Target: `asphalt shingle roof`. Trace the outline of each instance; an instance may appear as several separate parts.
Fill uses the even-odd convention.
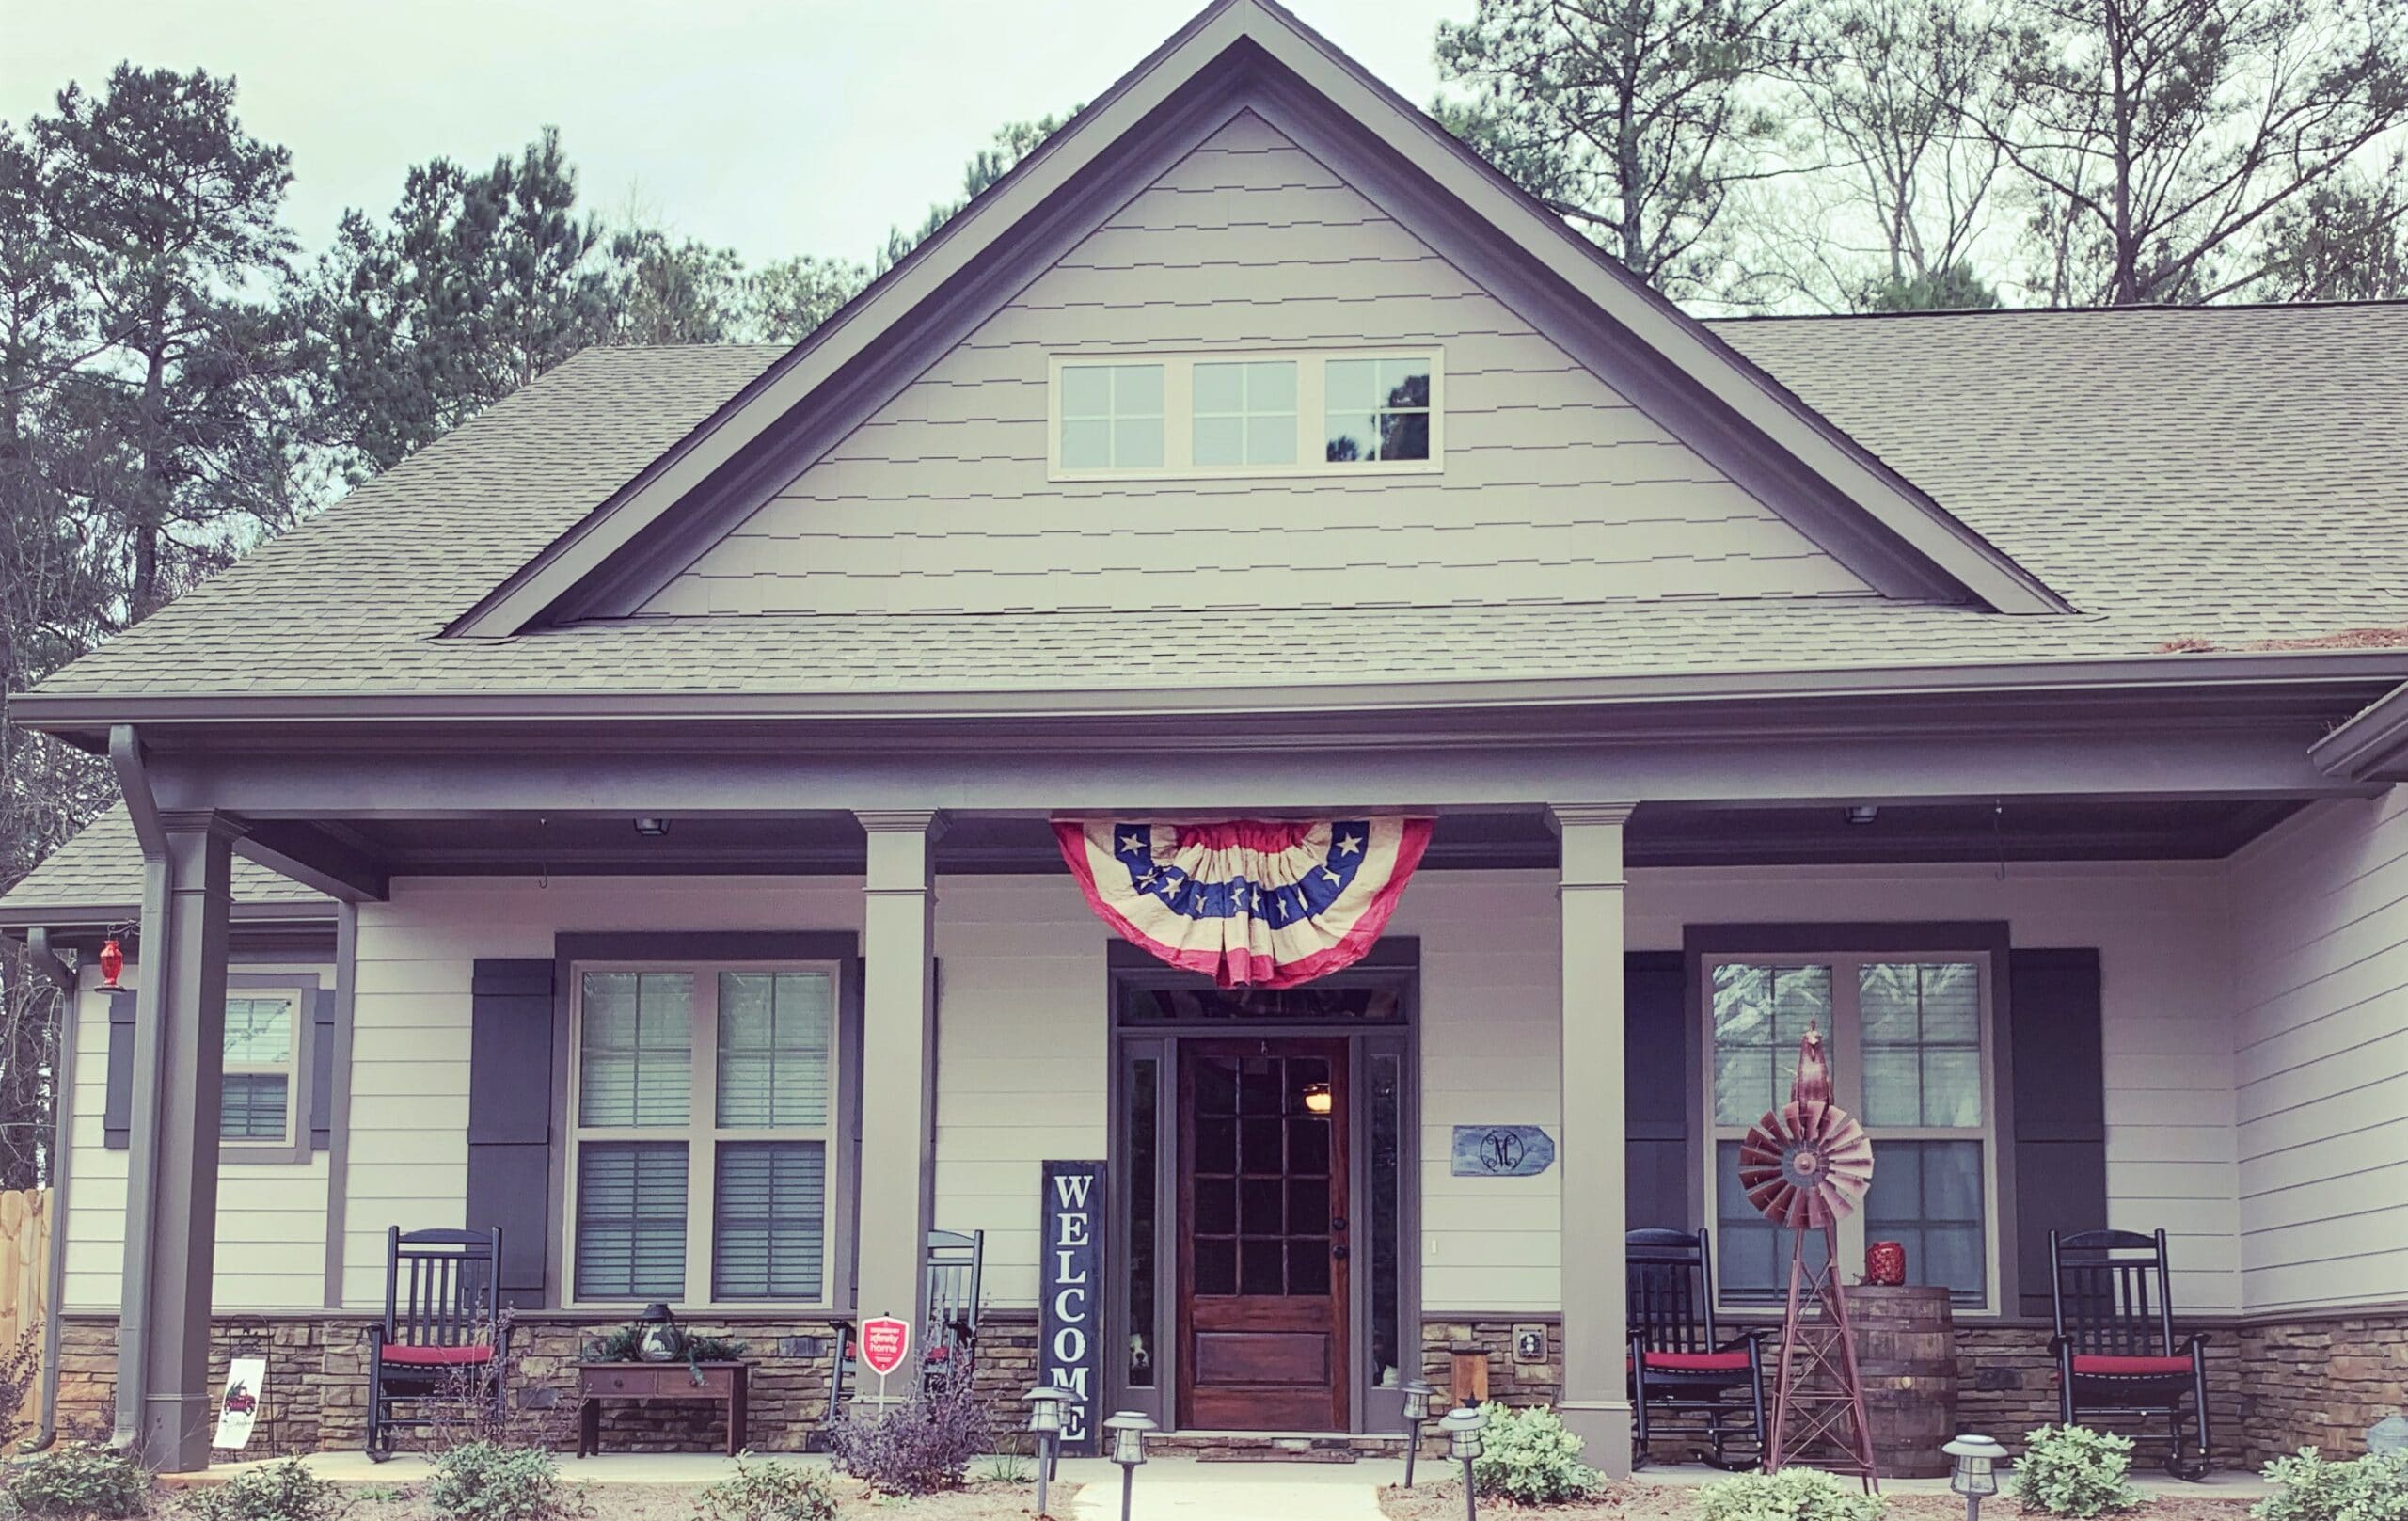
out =
[[[101,816],[55,851],[8,893],[5,901],[10,909],[36,905],[48,910],[88,909],[125,911],[137,910],[142,890],[142,855],[130,816],[120,803]],[[232,863],[231,889],[234,901],[245,904],[326,905],[324,895],[254,863],[238,858]]]
[[[1713,324],[1721,337],[2074,604],[2070,617],[2009,617],[1868,599],[1768,598],[1436,608],[721,616],[594,623],[498,640],[438,639],[441,629],[761,372],[781,350],[736,346],[594,350],[581,355],[42,685],[46,694],[1022,691],[1196,682],[1198,642],[1214,652],[1213,679],[1238,685],[1707,673],[2130,657],[2188,635],[2228,645],[2408,619],[2408,304],[1759,320]]]

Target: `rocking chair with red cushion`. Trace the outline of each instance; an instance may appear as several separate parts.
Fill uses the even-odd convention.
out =
[[[1635,1418],[1633,1466],[1645,1466],[1651,1438],[1668,1419],[1694,1429],[1706,1443],[1695,1455],[1713,1466],[1735,1472],[1755,1467],[1761,1462],[1766,1430],[1760,1332],[1751,1331],[1724,1339],[1715,1327],[1709,1232],[1651,1228],[1628,1231],[1625,1240],[1628,1326],[1631,1343],[1628,1375]],[[1729,1450],[1736,1442],[1743,1450],[1736,1457]]]
[[[371,1327],[366,1450],[372,1461],[382,1462],[393,1452],[396,1427],[434,1425],[440,1405],[470,1405],[499,1409],[508,1353],[494,1274],[500,1258],[501,1230],[424,1229],[406,1233],[388,1227],[387,1297],[383,1322]],[[415,1408],[409,1416],[401,1414],[404,1402]]]
[[[2171,1313],[2166,1234],[2100,1229],[2050,1237],[2054,1332],[2049,1344],[2057,1366],[2061,1422],[2071,1426],[2096,1416],[2164,1417],[2169,1428],[2168,1472],[2195,1481],[2208,1472],[2210,1436],[2203,1334],[2177,1343]],[[2195,1422],[2195,1450],[2185,1455],[2185,1427]]]

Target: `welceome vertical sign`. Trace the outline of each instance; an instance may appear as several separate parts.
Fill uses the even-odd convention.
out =
[[[1096,1454],[1101,1372],[1103,1268],[1101,1243],[1104,1233],[1105,1167],[1101,1161],[1047,1161],[1042,1165],[1039,1383],[1069,1391],[1064,1413],[1063,1452],[1082,1456]]]

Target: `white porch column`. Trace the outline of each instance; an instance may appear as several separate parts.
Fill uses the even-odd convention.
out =
[[[1552,804],[1551,820],[1560,837],[1560,1240],[1563,1382],[1560,1412],[1567,1427],[1584,1440],[1584,1461],[1614,1477],[1628,1475],[1633,1420],[1626,1387],[1624,998],[1624,830],[1633,803]]]
[[[862,1316],[892,1315],[912,1323],[915,1349],[924,1336],[925,1255],[932,1211],[934,1076],[934,1000],[932,848],[943,825],[934,811],[858,813],[867,841],[863,950],[864,970],[858,1231],[858,1313]],[[850,1383],[857,1402],[877,1398],[878,1376],[857,1362]],[[900,1400],[912,1385],[908,1373],[888,1380],[890,1399]]]

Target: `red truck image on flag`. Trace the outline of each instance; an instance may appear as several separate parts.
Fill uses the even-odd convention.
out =
[[[1234,820],[1170,823],[1141,820],[1056,819],[1054,825],[1062,853],[1094,911],[1121,935],[1171,965],[1211,975],[1220,987],[1287,988],[1309,981],[1358,961],[1376,942],[1428,844],[1434,820],[1422,816],[1370,816],[1339,820]]]

